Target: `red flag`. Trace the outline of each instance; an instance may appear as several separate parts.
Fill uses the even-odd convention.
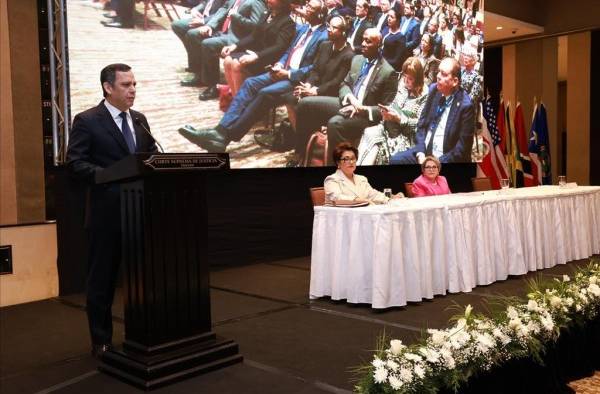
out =
[[[531,161],[528,150],[529,142],[528,134],[525,127],[523,111],[520,103],[517,104],[514,121],[516,144],[514,151],[516,167],[517,171],[522,171],[523,183],[522,185],[526,187],[539,185],[532,174],[531,165]]]
[[[504,101],[501,100],[496,119],[497,138],[494,142],[496,154],[497,165],[502,175],[502,178],[506,179],[510,178],[509,174],[510,174],[507,163],[505,159],[505,155],[507,154],[506,143],[507,134],[506,136],[505,115],[505,110]]]

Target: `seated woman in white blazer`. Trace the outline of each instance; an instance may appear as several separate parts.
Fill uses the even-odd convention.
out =
[[[333,160],[338,169],[335,173],[327,177],[324,182],[325,200],[325,204],[335,204],[336,201],[341,201],[368,202],[372,204],[383,204],[388,202],[389,198],[382,193],[371,187],[366,177],[355,174],[358,151],[350,142],[342,142],[336,146],[333,152]],[[403,198],[402,192],[391,198]]]

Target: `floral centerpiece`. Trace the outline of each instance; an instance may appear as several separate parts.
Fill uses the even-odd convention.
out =
[[[380,343],[371,363],[359,369],[362,375],[355,389],[359,393],[436,393],[442,390],[458,391],[472,376],[484,373],[511,360],[528,357],[540,362],[547,347],[558,339],[563,329],[575,324],[583,324],[598,318],[600,314],[600,261],[593,259],[586,268],[578,270],[572,278],[566,275],[551,281],[543,282],[539,280],[530,281],[527,300],[512,298],[503,299],[502,309],[489,316],[475,314],[471,305],[467,306],[462,314],[454,318],[453,325],[445,330],[430,329],[420,342],[406,347],[400,340],[394,339]]]

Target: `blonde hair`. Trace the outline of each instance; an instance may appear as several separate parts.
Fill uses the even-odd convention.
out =
[[[441,164],[439,160],[434,156],[429,155],[431,156],[426,156],[422,164],[421,163],[422,172],[426,171],[425,170],[425,167],[428,162],[434,162],[438,168],[439,171],[441,171]]]

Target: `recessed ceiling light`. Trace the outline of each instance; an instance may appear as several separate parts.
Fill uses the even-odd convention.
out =
[[[497,30],[501,30],[504,28],[501,26],[497,26],[496,28]]]

